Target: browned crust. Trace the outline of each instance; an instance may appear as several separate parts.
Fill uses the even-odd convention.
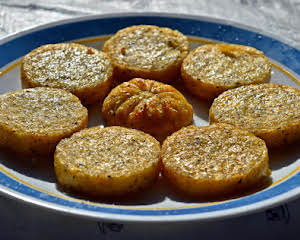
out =
[[[68,49],[77,48],[90,54],[99,54],[100,52],[96,49],[75,43],[62,43],[58,44],[52,44],[44,45],[38,48],[31,51],[31,52],[24,56],[21,66],[21,74],[22,86],[25,88],[46,87],[50,87],[61,88],[67,90],[71,92],[79,98],[84,105],[88,105],[96,103],[101,103],[106,96],[110,90],[113,80],[113,68],[111,64],[107,69],[103,70],[107,72],[107,77],[106,79],[95,84],[91,82],[90,86],[83,87],[80,85],[73,87],[66,85],[62,85],[59,81],[54,85],[48,86],[47,82],[42,84],[32,79],[25,68],[25,65],[30,65],[30,59],[34,56],[43,52],[50,51],[58,49]],[[105,53],[101,53],[103,58],[105,58],[110,61]]]
[[[111,38],[104,43],[103,51],[107,53],[111,57],[114,67],[114,75],[118,82],[130,81],[130,79],[138,77],[146,79],[151,79],[167,83],[176,80],[180,75],[180,70],[183,59],[187,56],[189,49],[189,43],[186,37],[176,30],[172,30],[168,28],[160,28],[156,26],[146,25],[140,25],[136,26],[132,26],[119,31]],[[119,38],[127,34],[132,34],[136,30],[141,29],[145,27],[149,31],[155,30],[159,30],[161,35],[165,35],[165,39],[170,38],[171,45],[174,45],[174,48],[180,50],[180,57],[173,63],[169,63],[165,66],[161,66],[161,68],[157,69],[151,67],[151,69],[147,69],[133,66],[129,64],[125,63],[121,63],[116,56],[119,50],[116,45],[119,43]]]
[[[268,147],[272,148],[292,143],[300,138],[300,120],[293,122],[290,122],[285,120],[280,123],[280,125],[273,123],[273,126],[271,127],[264,126],[261,121],[256,123],[260,125],[255,128],[252,127],[248,124],[240,124],[238,118],[237,120],[233,114],[231,120],[225,121],[216,117],[214,113],[214,109],[218,107],[218,103],[224,103],[223,98],[231,95],[233,96],[240,91],[237,87],[236,91],[232,90],[225,92],[216,98],[209,111],[209,119],[210,123],[224,122],[225,123],[231,124],[249,131],[253,133],[257,136],[263,139],[266,143]],[[300,99],[300,90],[288,86],[270,83],[266,84],[250,86],[246,88],[253,89],[260,88],[279,89],[281,92],[286,90],[294,94]],[[295,110],[291,108],[289,115],[297,118],[295,114]],[[292,105],[290,103],[285,106],[282,106],[282,109],[289,109]],[[250,117],[249,121],[253,122],[257,121],[257,117],[253,115],[252,121]],[[250,100],[243,104],[251,105],[251,100]],[[275,105],[279,98],[273,99]],[[280,117],[277,115],[276,120]],[[223,105],[219,107],[223,109]],[[271,111],[268,115],[272,115]],[[286,103],[289,101],[286,99]],[[241,93],[244,95],[246,93]],[[298,118],[300,119],[300,115]],[[259,114],[259,112],[256,113]]]
[[[41,155],[46,155],[50,156],[54,152],[55,148],[59,141],[63,138],[68,137],[74,133],[86,127],[88,123],[88,116],[87,109],[81,105],[79,99],[75,96],[66,91],[62,90],[58,90],[65,96],[69,94],[74,102],[76,100],[82,109],[81,112],[85,112],[84,117],[78,121],[77,119],[73,125],[68,128],[64,129],[54,132],[37,132],[34,130],[29,129],[26,132],[21,129],[17,129],[11,126],[10,126],[9,122],[0,122],[0,146],[3,147],[8,148],[22,155],[34,156]],[[25,90],[18,90],[7,94],[12,95],[16,93],[24,91]],[[22,109],[22,106],[18,106],[20,107],[20,113],[27,109]],[[47,92],[47,88],[36,88],[39,89],[45,89]],[[49,120],[45,118],[45,121]]]
[[[271,71],[271,64],[267,57],[264,56],[262,52],[252,47],[232,44],[208,44],[199,47],[190,52],[189,55],[185,58],[181,67],[181,76],[184,82],[184,84],[187,90],[194,95],[206,100],[212,100],[221,93],[229,89],[232,89],[244,85],[264,83],[270,81]],[[255,78],[254,78],[249,82],[244,82],[243,79],[239,81],[232,80],[230,84],[215,83],[209,80],[208,76],[202,76],[202,78],[199,78],[195,75],[191,75],[187,69],[187,65],[193,66],[194,63],[192,59],[195,56],[197,56],[198,52],[203,50],[208,53],[213,51],[217,51],[222,54],[233,59],[241,58],[241,56],[251,56],[253,59],[257,56],[265,59],[265,63],[267,67],[266,71]],[[240,74],[246,74],[245,72]],[[235,71],[235,69],[232,70]]]
[[[54,163],[56,176],[59,183],[62,188],[86,195],[96,197],[104,197],[111,198],[131,194],[152,186],[158,177],[160,170],[159,158],[160,148],[160,144],[152,137],[140,131],[132,129],[128,129],[120,127],[110,127],[102,129],[99,127],[94,127],[82,131],[63,141],[57,146],[54,158]],[[144,144],[143,140],[153,144],[148,149],[156,154],[156,159],[152,155],[150,159],[140,160],[139,148],[127,150],[122,148],[122,144],[116,144],[110,139],[106,139],[104,134],[100,134],[104,132],[118,133],[118,139],[127,141],[129,139],[127,133],[134,135],[135,141]],[[105,156],[111,160],[103,159],[91,159],[88,157],[82,159],[82,165],[94,164],[89,168],[77,167],[74,163],[68,164],[69,161],[74,161],[85,156],[94,156],[92,152],[96,149],[89,149],[85,147],[87,136],[92,136],[98,141],[110,149],[110,154]],[[113,165],[119,162],[119,153],[122,149],[122,158],[126,155],[130,155],[132,161],[136,161],[137,165],[133,165],[129,170],[124,159],[123,166],[117,171],[112,171],[108,165]],[[97,167],[98,161],[106,161],[106,168],[100,171]],[[80,156],[74,154],[74,152],[70,152],[73,146],[77,148],[82,147]],[[73,145],[68,147],[68,142]],[[151,165],[148,163],[151,159]],[[146,158],[145,153],[143,158]]]
[[[186,196],[197,198],[217,198],[226,196],[227,197],[236,193],[260,186],[267,181],[266,180],[271,172],[268,167],[268,152],[263,140],[257,138],[249,132],[238,129],[226,124],[214,124],[214,125],[203,127],[190,126],[182,129],[176,132],[166,139],[163,144],[161,154],[163,167],[162,169],[163,175],[167,178],[169,183],[180,193]],[[198,162],[191,166],[192,171],[189,173],[182,169],[187,164],[191,164],[188,159],[191,157],[198,157],[190,152],[184,158],[183,156],[181,161],[173,165],[170,163],[175,160],[175,154],[179,151],[182,155],[186,149],[184,145],[188,147],[193,147],[193,142],[186,139],[194,139],[190,136],[196,136],[196,134],[205,134],[209,135],[217,129],[230,132],[234,131],[236,135],[246,136],[250,139],[253,139],[258,142],[257,149],[249,149],[249,151],[258,151],[262,152],[262,159],[257,159],[260,163],[251,167],[245,162],[245,172],[242,171],[238,174],[228,176],[220,177],[218,175],[212,176],[208,178],[204,177],[194,176],[194,174],[197,170]],[[206,159],[207,168],[210,168],[208,159]],[[212,149],[212,161],[215,153]],[[201,148],[201,144],[200,142],[198,147]],[[247,151],[247,149],[243,149],[243,151]],[[233,158],[231,162],[235,162]],[[200,167],[204,167],[203,163]],[[225,142],[222,144],[229,144]]]
[[[108,125],[118,125],[138,129],[150,134],[160,140],[164,138],[182,127],[191,124],[193,117],[193,109],[181,93],[172,86],[151,80],[147,80],[139,78],[135,78],[130,81],[121,84],[112,90],[104,101],[102,109],[103,118]]]

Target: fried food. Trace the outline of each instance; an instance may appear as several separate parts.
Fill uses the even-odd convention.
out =
[[[21,76],[24,87],[48,87],[65,89],[71,92],[79,98],[84,105],[96,103],[100,103],[109,92],[113,79],[113,68],[109,57],[104,53],[93,48],[78,44],[72,43],[62,43],[58,44],[51,44],[42,46],[30,52],[23,58],[21,68]]]
[[[214,124],[209,126],[203,127],[191,126],[183,128],[173,134],[164,141],[161,154],[163,169],[163,174],[178,191],[188,196],[204,198],[209,197],[222,197],[258,186],[267,179],[271,172],[268,166],[268,151],[264,141],[247,131],[239,129],[227,124]]]
[[[83,106],[78,98],[72,94],[64,90],[38,87],[39,88],[17,90],[0,96],[0,146],[11,149],[16,152],[27,155],[48,155],[54,152],[56,144],[63,138],[69,136],[73,133],[86,127],[88,120],[88,114],[87,109]]]
[[[263,52],[248,46],[229,44],[208,44],[199,47],[191,52],[189,54],[184,60],[182,65],[181,72],[184,84],[188,91],[197,96],[204,99],[211,100],[224,91],[244,85],[264,83],[269,81],[271,72],[271,63],[268,58],[264,56]]]
[[[57,146],[54,157],[54,164],[57,181],[63,188],[72,190],[86,195],[110,197],[117,196],[139,191],[153,184],[158,176],[160,169],[159,163],[160,151],[160,144],[154,138],[149,135],[137,130],[120,127],[112,127],[102,128],[97,126],[77,132],[69,138],[63,139]]]
[[[140,25],[136,26],[132,26],[119,31],[104,44],[103,51],[107,53],[111,58],[115,69],[115,77],[120,82],[127,81],[133,78],[138,77],[160,81],[166,83],[177,79],[180,75],[180,69],[183,59],[187,56],[189,49],[189,43],[187,37],[178,31],[167,28],[161,28],[156,26],[146,25]]]
[[[288,144],[300,138],[300,90],[287,86],[268,83],[270,84],[264,84],[245,86],[230,90],[223,93],[217,98],[214,101],[209,112],[209,118],[211,123],[220,122],[231,124],[243,129],[250,131],[260,138],[264,139],[268,147],[274,147],[285,144]]]
[[[108,125],[116,125],[138,129],[150,134],[160,140],[183,127],[188,125],[192,122],[193,116],[193,109],[182,94],[172,86],[151,80],[147,80],[139,78],[135,78],[128,82],[122,83],[111,91],[104,101],[102,108],[102,114],[105,121]]]

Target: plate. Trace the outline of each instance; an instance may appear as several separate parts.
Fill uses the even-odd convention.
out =
[[[117,202],[107,202],[88,199],[65,193],[56,185],[52,161],[47,159],[24,159],[4,151],[0,152],[0,192],[25,202],[64,213],[91,218],[114,221],[146,222],[201,221],[213,220],[247,214],[265,209],[293,199],[300,195],[300,151],[296,144],[283,149],[274,150],[270,151],[270,167],[272,171],[272,184],[263,190],[247,195],[228,200],[213,202],[190,201],[182,198],[171,192],[163,179],[160,179],[155,187],[134,199]],[[299,88],[300,60],[300,52],[277,38],[248,27],[211,18],[187,15],[143,13],[139,14],[119,14],[91,16],[56,22],[25,31],[8,37],[0,41],[0,94],[21,88],[20,75],[20,59],[31,50],[44,44],[74,41],[98,48],[102,47],[104,41],[118,30],[132,25],[143,24],[151,24],[176,29],[189,36],[192,48],[204,43],[219,41],[253,46],[263,51],[273,62],[271,81],[288,85]],[[185,95],[195,108],[194,125],[207,125],[209,104]],[[102,124],[99,106],[93,106],[89,108],[89,126]],[[181,88],[179,83],[176,87]]]

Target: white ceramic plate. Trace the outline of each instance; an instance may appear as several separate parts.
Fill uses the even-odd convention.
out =
[[[272,170],[272,184],[264,190],[245,196],[230,200],[215,202],[188,201],[172,193],[164,181],[160,180],[154,188],[144,193],[138,198],[121,202],[105,202],[83,199],[78,196],[66,194],[56,185],[52,162],[45,159],[26,159],[0,151],[0,191],[25,202],[62,212],[91,218],[120,221],[157,222],[198,220],[199,221],[211,220],[240,215],[264,209],[295,198],[300,195],[300,151],[296,144],[280,150],[271,150],[270,155],[270,166]],[[194,16],[162,14],[142,14],[124,14],[92,16],[57,22],[32,29],[10,36],[0,41],[0,94],[21,88],[20,77],[20,58],[31,50],[44,44],[71,41],[75,41],[100,49],[108,36],[125,27],[140,24],[149,24],[168,27],[179,30],[190,37],[192,47],[211,41],[221,41],[253,46],[263,51],[274,62],[271,81],[288,85],[299,88],[298,82],[300,71],[300,52],[281,41],[257,31],[234,23],[223,22],[219,20]],[[184,93],[195,109],[194,125],[207,125],[209,104],[198,100]],[[89,126],[102,124],[98,106],[94,106],[89,109]],[[180,83],[176,87],[180,89]]]

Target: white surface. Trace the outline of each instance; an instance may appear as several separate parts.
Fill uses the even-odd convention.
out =
[[[115,0],[46,0],[0,0],[0,37],[4,37],[8,34],[19,31],[26,28],[56,20],[67,18],[92,14],[119,12],[129,11],[134,12],[150,11],[157,12],[183,13],[214,17],[242,23],[279,35],[287,39],[289,44],[300,48],[300,0],[125,0],[121,1]]]

